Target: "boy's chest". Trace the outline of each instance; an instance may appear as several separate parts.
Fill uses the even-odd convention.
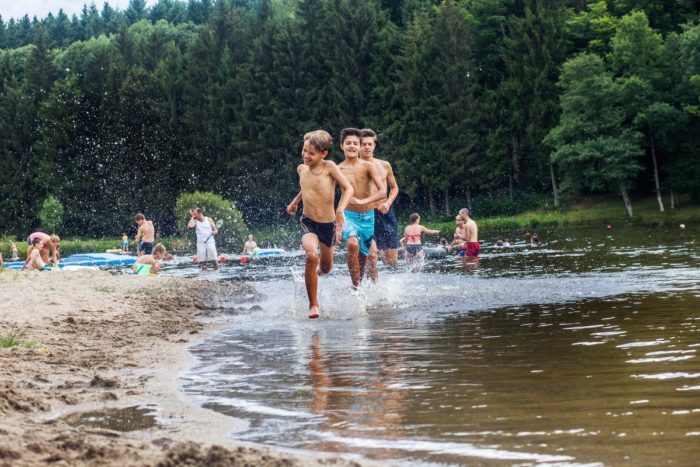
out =
[[[368,188],[370,179],[368,172],[364,167],[346,167],[340,166],[341,173],[346,177],[355,190]]]
[[[333,178],[326,174],[318,175],[308,173],[302,175],[300,178],[300,184],[302,192],[320,194],[318,195],[334,191],[334,182]]]

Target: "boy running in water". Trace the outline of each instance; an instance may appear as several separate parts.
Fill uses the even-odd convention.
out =
[[[374,164],[382,182],[382,192],[386,194],[387,187],[389,191],[388,197],[377,205],[374,210],[375,220],[375,241],[370,249],[370,253],[367,266],[367,274],[371,279],[376,280],[378,276],[377,268],[378,256],[377,249],[381,253],[383,262],[391,267],[396,268],[398,256],[399,240],[398,224],[392,206],[399,192],[390,162],[375,158],[374,153],[376,146],[376,133],[370,129],[361,129],[361,150],[360,155],[363,160]]]
[[[286,209],[291,216],[295,214],[299,201],[303,201],[303,213],[301,219],[302,246],[306,254],[305,281],[309,302],[309,318],[316,318],[320,317],[317,293],[319,272],[325,275],[332,269],[334,244],[345,224],[344,211],[354,194],[353,188],[334,162],[324,160],[332,146],[332,138],[326,131],[319,130],[305,134],[302,155],[303,163],[297,167],[301,191],[292,201]],[[334,213],[335,183],[341,187],[342,196]],[[320,246],[320,260],[318,253]]]
[[[346,128],[341,131],[341,138],[340,145],[345,157],[344,161],[337,166],[348,180],[354,189],[354,196],[345,211],[346,224],[343,230],[343,240],[347,242],[347,260],[353,288],[359,287],[373,240],[374,232],[374,204],[386,197],[386,189],[383,185],[375,164],[360,159],[360,151],[361,131],[356,128]]]

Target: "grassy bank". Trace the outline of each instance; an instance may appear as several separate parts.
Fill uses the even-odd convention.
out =
[[[596,197],[578,200],[568,210],[554,211],[531,211],[512,216],[480,218],[475,214],[475,218],[481,230],[505,230],[530,228],[534,229],[545,228],[627,224],[636,225],[662,225],[668,223],[700,223],[700,206],[685,204],[672,210],[667,205],[665,213],[660,212],[655,198],[647,198],[633,201],[634,216],[632,220],[627,219],[622,202],[610,197]],[[455,222],[451,219],[446,221],[426,222],[426,226],[446,232],[453,232]]]
[[[77,238],[62,238],[60,244],[60,251],[62,256],[66,256],[81,253],[102,253],[109,249],[120,249],[121,241],[120,237],[102,238],[97,239]],[[15,239],[8,237],[2,237],[0,240],[0,251],[3,257],[6,262],[10,257],[11,247],[11,243],[14,242],[18,250],[19,257],[23,259],[26,257],[27,245],[26,240]],[[185,251],[194,250],[194,245],[190,246],[187,240],[175,237],[167,237],[165,238],[158,238],[157,242],[163,243],[169,251]],[[132,253],[136,254],[136,246],[132,237],[129,243],[129,249]]]

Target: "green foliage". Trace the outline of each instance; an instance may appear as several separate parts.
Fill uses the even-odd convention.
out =
[[[33,340],[23,340],[23,331],[13,328],[5,334],[0,335],[0,348],[22,347],[24,348],[33,349],[37,347],[37,342]]]
[[[197,191],[192,193],[185,193],[178,196],[175,207],[178,229],[181,235],[186,235],[188,231],[187,224],[190,219],[190,212],[197,207],[201,208],[205,216],[212,218],[215,223],[223,222],[217,237],[217,244],[222,246],[237,247],[242,246],[248,233],[248,229],[239,211],[234,203],[214,193]]]
[[[61,233],[109,237],[124,231],[134,236],[133,214],[140,211],[154,221],[159,236],[172,236],[178,231],[175,201],[180,194],[199,190],[213,192],[235,201],[248,224],[274,226],[285,220],[284,206],[298,189],[296,173],[301,137],[307,131],[321,127],[336,136],[344,126],[373,127],[380,135],[377,156],[394,163],[401,191],[399,203],[407,208],[427,206],[433,217],[452,211],[458,200],[482,200],[488,212],[513,212],[523,193],[544,197],[558,181],[566,194],[613,189],[612,174],[621,175],[626,187],[645,193],[655,190],[648,176],[657,160],[660,190],[700,194],[700,68],[698,10],[694,0],[605,0],[560,2],[555,0],[365,0],[265,0],[245,2],[234,0],[131,0],[126,10],[88,5],[72,19],[63,12],[43,18],[0,21],[0,231],[20,237],[39,226],[35,215],[48,195],[59,194],[66,211]],[[590,82],[600,89],[568,89],[558,75],[583,51],[601,58],[600,76]],[[595,110],[574,105],[578,98]]]
[[[63,223],[64,209],[63,205],[57,198],[50,194],[44,201],[41,209],[39,213],[39,217],[42,227],[49,232],[54,233],[61,227]]]

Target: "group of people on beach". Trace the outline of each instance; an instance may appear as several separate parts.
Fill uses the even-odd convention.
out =
[[[302,163],[297,168],[300,190],[286,208],[288,214],[295,216],[299,203],[303,203],[303,212],[300,219],[302,247],[306,254],[305,283],[309,299],[309,318],[318,318],[320,314],[317,291],[319,275],[327,274],[332,268],[335,243],[346,242],[348,268],[353,289],[357,289],[365,275],[373,281],[378,281],[378,258],[393,269],[397,266],[399,246],[403,246],[407,262],[422,257],[422,235],[441,233],[422,226],[417,212],[411,215],[403,235],[399,240],[398,223],[392,206],[399,192],[391,163],[374,157],[377,134],[370,129],[344,128],[340,135],[340,147],[345,158],[339,165],[326,159],[334,143],[331,135],[323,129],[305,133],[302,151]],[[133,269],[137,275],[156,274],[162,261],[171,257],[162,244],[155,245],[155,229],[153,223],[140,212],[134,217],[138,228],[136,238],[138,257]],[[219,264],[214,237],[219,230],[211,218],[205,216],[200,208],[195,208],[191,213],[187,227],[195,229],[197,237],[197,258],[204,271],[209,261],[217,271]],[[29,269],[42,270],[48,265],[50,251],[53,263],[56,267],[59,259],[59,237],[36,232],[27,239],[30,245],[25,266]],[[469,261],[478,261],[479,249],[477,225],[463,208],[456,217],[456,228],[450,248],[456,248]],[[128,237],[123,233],[121,251],[128,249]],[[341,198],[335,207],[336,184],[341,190]],[[247,251],[255,248],[253,239],[249,237],[246,247]]]
[[[317,318],[321,315],[318,300],[318,277],[331,271],[333,263],[333,251],[335,243],[346,242],[347,263],[353,289],[358,289],[365,274],[375,282],[378,278],[378,254],[388,266],[396,268],[399,244],[405,244],[406,255],[409,260],[422,254],[421,237],[423,233],[436,234],[440,232],[420,226],[420,215],[413,213],[400,241],[397,220],[392,207],[399,190],[390,163],[374,157],[377,135],[372,129],[344,128],[340,135],[340,147],[345,159],[339,164],[326,160],[333,144],[332,135],[321,129],[305,134],[302,151],[302,163],[297,168],[301,190],[287,206],[287,214],[295,215],[299,204],[303,202],[303,212],[300,219],[303,250],[306,254],[305,283],[309,301],[309,318]],[[478,256],[479,248],[476,224],[469,218],[467,209],[463,209],[458,216],[462,223],[458,228],[464,241],[464,256],[475,261]],[[342,196],[335,207],[335,185],[340,187]]]

